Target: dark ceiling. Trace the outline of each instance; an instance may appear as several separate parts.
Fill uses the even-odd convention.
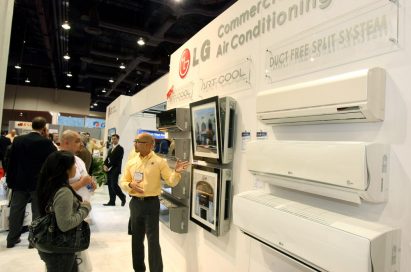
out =
[[[98,103],[90,110],[105,111],[107,105],[120,95],[133,95],[169,71],[169,56],[192,36],[236,1],[232,0],[33,0],[15,0],[8,65],[7,84],[26,85],[89,92],[91,96],[91,104]],[[66,19],[70,24],[71,30],[64,30],[61,25]],[[136,43],[140,38],[144,39],[145,45],[141,46]],[[67,52],[70,57],[68,61],[62,58]],[[126,69],[119,69],[122,62]],[[14,68],[18,63],[22,69]],[[72,77],[66,75],[71,71]],[[24,82],[28,78],[30,83]]]

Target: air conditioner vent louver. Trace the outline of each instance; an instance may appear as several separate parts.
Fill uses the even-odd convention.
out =
[[[246,157],[248,170],[262,181],[278,186],[360,204],[362,199],[369,202],[380,203],[386,201],[388,189],[388,173],[387,168],[389,152],[389,147],[383,144],[358,142],[304,141],[266,141],[254,141],[247,144]]]
[[[381,68],[373,68],[353,72],[337,76],[313,81],[305,83],[260,92],[257,96],[257,117],[266,124],[275,125],[287,125],[348,122],[371,122],[382,121],[384,118],[385,96],[385,71]]]
[[[328,272],[345,272],[349,271],[362,272],[399,272],[399,257],[401,249],[400,230],[387,226],[354,218],[272,195],[266,192],[256,191],[240,193],[234,197],[233,214],[233,223],[249,236],[271,247],[291,261],[296,261],[315,271]]]

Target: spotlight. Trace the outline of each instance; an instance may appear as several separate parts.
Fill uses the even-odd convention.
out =
[[[145,42],[143,38],[141,37],[140,37],[137,42],[137,44],[141,46],[145,45]]]
[[[67,53],[62,57],[66,60],[69,60],[70,58],[69,54]]]
[[[16,68],[14,69],[21,69],[21,66],[18,64],[17,63],[14,67]]]
[[[97,102],[92,105],[96,106],[99,105],[97,103]]]
[[[70,88],[72,87],[68,84],[64,87],[69,88]]]
[[[125,63],[121,63],[119,67],[121,69],[125,69],[126,68],[124,64]]]
[[[67,72],[67,77],[72,77],[73,76],[71,72]]]
[[[102,91],[102,93],[106,93],[106,89],[104,88]]]
[[[66,21],[61,25],[63,29],[68,30],[72,27],[69,25],[68,21]]]
[[[110,83],[113,83],[114,81],[111,77],[109,80]]]
[[[28,77],[27,77],[25,81],[25,83],[30,83],[31,82]]]

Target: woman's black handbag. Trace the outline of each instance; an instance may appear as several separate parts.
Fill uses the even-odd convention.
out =
[[[58,228],[54,212],[48,212],[45,216],[36,218],[29,227],[29,240],[35,248],[36,248],[40,251],[48,253],[73,253],[85,250],[89,247],[90,239],[90,229],[88,223],[84,221],[76,227],[70,230],[63,232]]]

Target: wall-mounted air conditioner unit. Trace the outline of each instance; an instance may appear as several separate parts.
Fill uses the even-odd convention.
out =
[[[257,117],[266,124],[275,125],[289,125],[323,123],[358,122],[365,122],[382,121],[384,118],[385,96],[385,70],[381,68],[373,68],[353,72],[300,84],[278,88],[261,92],[257,95]]]
[[[157,115],[157,127],[160,131],[161,130],[172,132],[177,131],[186,131],[190,130],[190,113],[188,108],[176,108],[162,112]]]
[[[332,212],[274,196],[264,192],[253,191],[239,194],[234,197],[233,216],[233,223],[239,227],[244,233],[260,241],[294,261],[302,263],[313,271],[330,272],[400,272],[400,230],[379,224],[365,221]]]
[[[356,142],[337,142],[317,141],[313,142],[297,141],[261,141],[248,142],[246,152],[247,166],[249,171],[261,179],[274,185],[288,188],[360,204],[362,199],[371,202],[386,202],[388,187],[388,170],[389,146],[384,144]]]

